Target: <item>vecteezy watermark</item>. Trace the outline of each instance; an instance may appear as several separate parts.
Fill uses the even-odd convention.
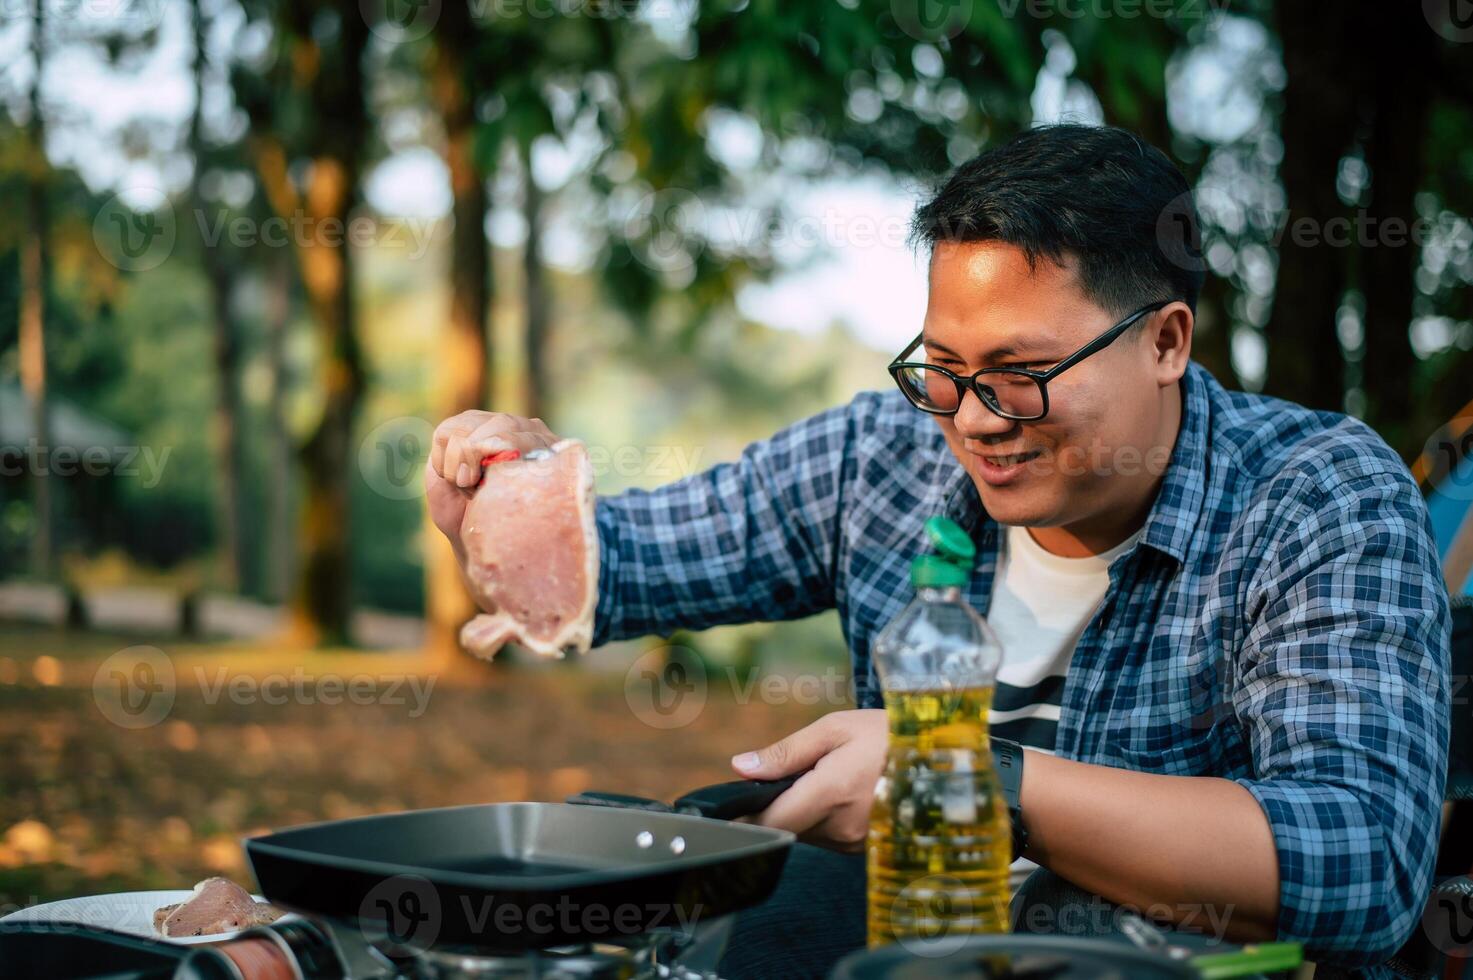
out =
[[[395,44],[412,42],[427,36],[438,21],[441,13],[441,0],[359,0],[359,10],[370,31],[383,40]]]
[[[680,13],[691,9],[697,0],[543,0],[455,0],[465,3],[473,23],[524,19],[533,20],[579,17],[602,20],[628,20],[640,16],[654,20],[679,18],[682,23],[688,22],[689,14]],[[381,39],[392,44],[413,42],[429,35],[438,23],[442,12],[442,0],[359,0],[360,13],[371,32]]]
[[[891,12],[898,27],[909,36],[924,42],[934,42],[954,38],[964,30],[972,18],[974,0],[891,0]]]
[[[1465,470],[1462,464],[1473,456],[1473,417],[1458,417],[1439,427],[1425,443],[1422,456],[1418,463],[1418,476],[1440,495],[1458,501],[1473,501],[1473,469]]]
[[[1433,946],[1452,958],[1467,959],[1473,956],[1473,879],[1465,875],[1444,882],[1436,887],[1422,915],[1422,928]]]
[[[1306,215],[1295,215],[1290,209],[1265,207],[1234,199],[1230,191],[1210,186],[1173,197],[1157,216],[1156,239],[1165,257],[1178,267],[1192,271],[1205,271],[1207,266],[1204,250],[1212,248],[1201,233],[1205,222],[1212,242],[1225,243],[1234,250],[1251,242],[1279,249],[1286,241],[1300,248],[1398,248],[1410,246],[1420,248],[1430,241],[1445,241],[1451,249],[1473,247],[1473,224],[1461,218],[1446,227],[1436,218],[1377,217],[1363,208],[1325,219]]]
[[[1143,18],[1189,22],[1202,21],[1225,12],[1231,0],[891,0],[891,12],[898,27],[908,35],[920,41],[934,42],[955,38],[971,23],[977,4],[992,4],[1005,19],[1027,18],[1046,21],[1069,20],[1132,20]]]
[[[336,216],[314,217],[301,210],[260,219],[247,215],[232,215],[228,211],[191,208],[184,213],[205,247],[214,248],[223,243],[239,248],[370,247],[406,251],[411,260],[421,260],[435,241],[439,224],[434,219],[409,217],[387,220],[364,212],[344,219]],[[93,240],[104,259],[123,271],[142,272],[158,267],[172,255],[178,239],[178,210],[165,192],[150,186],[132,185],[105,201],[93,219]]]
[[[1056,904],[1048,902],[1027,902],[1020,911],[1018,927],[1024,931],[1077,936],[1097,936],[1123,933],[1122,924],[1128,920],[1144,918],[1149,921],[1169,924],[1176,930],[1206,937],[1215,942],[1223,942],[1236,907],[1233,903],[1219,905],[1204,903],[1157,903],[1144,907],[1127,904],[1116,904],[1078,888],[1070,899]]]
[[[705,205],[697,195],[683,188],[673,187],[650,192],[639,199],[623,215],[621,232],[639,262],[656,271],[670,274],[688,271],[693,268],[709,236],[709,217]]]
[[[440,931],[443,917],[440,896],[433,883],[421,876],[405,874],[386,878],[368,891],[360,903],[358,918],[359,929],[368,941],[391,955],[407,956],[433,947]]]
[[[47,27],[54,40],[68,40],[75,36],[85,37],[100,30],[142,30],[160,25],[163,0],[63,0],[59,2],[46,2]],[[31,19],[36,0],[0,0],[0,24]]]
[[[140,477],[142,489],[152,489],[158,485],[173,448],[167,445],[160,449],[150,446],[44,446],[32,437],[23,448],[16,463],[0,458],[0,476],[13,477],[22,475],[95,476],[107,474],[126,477]]]
[[[175,212],[167,194],[158,188],[146,186],[130,186],[125,194],[115,194],[102,205],[93,220],[93,239],[101,255],[118,269],[131,272],[148,271],[160,265],[171,255],[177,239]]]
[[[640,655],[626,671],[624,685],[626,703],[637,717],[650,727],[664,730],[684,727],[697,719],[704,709],[708,694],[706,672],[702,659],[691,649],[678,645],[665,645],[652,648]]]
[[[366,435],[358,448],[358,468],[365,482],[375,493],[392,500],[407,500],[422,496],[425,492],[423,470],[432,446],[434,427],[425,419],[415,416],[401,416],[381,423]]]
[[[1223,14],[1229,7],[1231,0],[995,0],[999,11],[1009,19],[1022,16],[1040,20],[1107,20],[1112,19],[1129,20],[1142,19],[1172,20],[1187,22],[1204,20]]]
[[[1066,884],[1067,894],[1061,897],[1050,887],[1049,901],[1029,901],[1026,883],[1018,894],[1024,899],[1016,910],[1010,908],[1009,893],[986,894],[952,874],[938,873],[915,878],[897,891],[888,911],[897,944],[916,955],[934,957],[950,954],[976,935],[995,932],[1017,912],[1016,930],[1028,933],[1084,937],[1124,934],[1131,923],[1141,924],[1141,920],[1169,924],[1177,931],[1202,936],[1217,944],[1223,942],[1236,907],[1232,904],[1182,903],[1158,903],[1143,907],[1116,903]]]
[[[233,673],[224,665],[210,670],[198,664],[189,673],[205,704],[213,706],[224,700],[236,705],[355,705],[408,706],[408,718],[420,718],[427,709],[437,679],[434,675],[309,673],[299,667],[289,672],[274,672],[262,675]],[[93,677],[94,702],[103,716],[121,728],[138,729],[156,726],[168,717],[176,702],[180,678],[172,659],[157,647],[139,645],[116,652],[100,664]]]
[[[590,463],[596,477],[611,474],[621,477],[648,477],[673,480],[697,473],[704,447],[635,445],[627,444],[612,446],[594,444],[587,447]]]
[[[53,902],[42,903],[38,895],[29,895],[23,904],[0,901],[0,933],[19,931],[34,922],[45,922],[45,932],[53,934],[66,934],[104,928],[127,932],[137,925],[138,903],[125,893],[117,896],[94,896],[83,905],[67,905],[46,908],[42,915],[28,911],[42,905],[53,906]]]
[[[969,473],[985,475],[995,469],[1010,469],[1014,467],[1028,479],[1046,479],[1058,475],[1070,480],[1090,476],[1102,478],[1118,476],[1131,477],[1141,475],[1162,476],[1169,466],[1173,448],[1162,446],[1143,448],[1129,445],[1109,446],[1094,438],[1089,443],[1058,446],[1027,447],[1007,454],[988,452],[977,453],[964,449],[959,454]]]
[[[389,499],[406,500],[424,495],[424,465],[433,445],[434,428],[428,420],[417,416],[400,416],[379,424],[364,437],[358,448],[357,460],[360,474],[371,490]],[[703,446],[584,443],[595,479],[610,474],[624,479],[644,477],[665,481],[673,481],[697,473],[705,452]]]
[[[509,896],[459,894],[453,902],[445,900],[431,881],[420,875],[404,874],[387,878],[374,885],[363,897],[358,910],[358,929],[371,944],[395,956],[410,956],[433,947],[442,934],[495,934],[543,937],[624,936],[645,933],[658,929],[692,935],[705,907],[699,903],[581,902],[566,894],[545,902]],[[631,839],[629,847],[639,846]]]
[[[299,666],[288,673],[275,672],[261,676],[250,674],[232,674],[225,666],[208,673],[203,666],[195,666],[193,673],[205,703],[213,706],[223,698],[236,705],[264,704],[273,706],[317,704],[335,706],[345,703],[356,705],[409,706],[408,718],[420,718],[426,710],[437,679],[435,675],[377,674],[360,673],[347,676],[335,673],[309,674]]]
[[[556,17],[580,17],[603,20],[618,20],[631,19],[641,14],[652,19],[671,18],[679,15],[679,10],[691,11],[697,0],[655,0],[651,3],[640,0],[468,0],[473,16],[482,20],[527,18],[534,20],[544,20]]]
[[[768,705],[797,704],[806,706],[823,705],[840,708],[850,705],[850,683],[847,673],[831,666],[820,672],[802,672],[794,674],[766,673],[756,669],[744,672],[732,663],[709,668],[695,650],[675,644],[665,644],[646,651],[625,671],[625,701],[638,719],[657,729],[677,729],[693,723],[704,710],[713,680],[724,681],[735,704],[744,705],[755,700]]]
[[[1000,932],[1009,919],[1009,896],[1004,888],[990,895],[983,894],[952,874],[927,874],[910,881],[897,891],[890,904],[889,919],[897,944],[912,954],[927,957],[940,957],[954,952],[970,938],[979,934]],[[998,844],[1011,848],[1011,841]]]
[[[490,929],[494,933],[542,936],[599,934],[628,935],[649,932],[656,929],[673,929],[689,935],[700,916],[702,905],[623,902],[611,904],[599,902],[580,902],[562,894],[555,902],[521,902],[499,901],[492,895],[475,902],[466,897],[461,898],[461,908],[474,932]]]
[[[334,248],[350,245],[355,247],[406,250],[410,259],[417,260],[423,257],[435,240],[435,230],[439,225],[435,219],[408,217],[386,221],[370,214],[355,215],[345,220],[334,216],[315,218],[300,210],[259,220],[245,215],[230,215],[224,212],[210,214],[201,209],[193,209],[192,215],[201,239],[207,247],[214,248],[222,241],[239,248],[248,248],[260,245],[271,248],[316,246]]]
[[[1445,39],[1457,43],[1465,43],[1473,41],[1473,0],[1423,0],[1422,5],[1424,17],[1435,32]]]
[[[619,219],[617,229],[638,261],[657,272],[676,273],[690,269],[707,247],[754,252],[797,253],[841,247],[903,249],[910,236],[909,215],[856,213],[830,208],[818,213],[779,216],[754,208],[712,208],[691,191],[674,187],[647,193],[640,197],[616,200],[613,211]]]
[[[139,729],[151,727],[163,721],[172,710],[176,697],[175,670],[171,659],[155,646],[139,645],[120,650],[103,661],[94,674],[93,685],[94,702],[105,718],[124,729]]]

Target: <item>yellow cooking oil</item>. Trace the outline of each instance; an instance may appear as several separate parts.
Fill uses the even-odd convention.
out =
[[[987,722],[994,686],[884,691],[890,733],[888,754],[872,808],[867,850],[868,942],[870,947],[911,939],[926,941],[961,939],[971,935],[1009,932],[1008,904],[1011,837],[1008,813],[989,750]]]

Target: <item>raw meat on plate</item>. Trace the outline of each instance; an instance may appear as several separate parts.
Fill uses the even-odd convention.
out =
[[[161,936],[176,938],[232,933],[274,921],[284,913],[269,904],[258,902],[244,889],[225,878],[213,877],[200,882],[194,888],[194,895],[185,902],[160,908],[154,914],[154,928]]]

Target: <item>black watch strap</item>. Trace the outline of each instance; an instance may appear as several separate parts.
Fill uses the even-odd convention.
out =
[[[1024,760],[1023,747],[1018,743],[991,736],[990,741],[994,764],[998,773],[1000,785],[1008,808],[1012,835],[1012,855],[1014,860],[1026,853],[1028,834],[1024,823],[1020,799]]]

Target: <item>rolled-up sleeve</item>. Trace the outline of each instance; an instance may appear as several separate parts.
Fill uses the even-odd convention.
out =
[[[1352,966],[1373,964],[1392,955],[1409,936],[1422,911],[1433,872],[1445,775],[1449,717],[1449,610],[1424,505],[1409,477],[1387,471],[1305,488],[1296,503],[1283,505],[1255,576],[1241,681],[1233,695],[1233,707],[1246,732],[1253,757],[1253,777],[1237,779],[1261,804],[1275,839],[1280,877],[1279,937],[1304,943],[1310,959]]]
[[[601,561],[593,643],[597,645],[616,639],[731,623],[799,618],[833,607],[840,507],[854,467],[850,445],[872,396],[865,393],[846,406],[824,411],[745,448],[739,459],[651,491],[635,490],[598,500],[596,512]]]

